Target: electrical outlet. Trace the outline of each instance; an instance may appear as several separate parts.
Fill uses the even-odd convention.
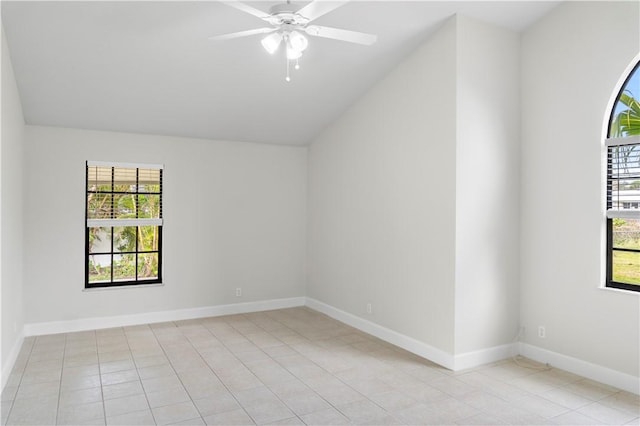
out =
[[[240,288],[236,288],[236,297],[241,297],[242,295],[242,289]]]
[[[372,304],[370,303],[368,303],[366,307],[366,310],[368,314],[372,314]]]
[[[541,338],[545,338],[546,336],[546,331],[544,326],[539,326],[538,329],[538,337]]]

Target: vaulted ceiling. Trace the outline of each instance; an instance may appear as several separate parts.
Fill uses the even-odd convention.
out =
[[[285,81],[285,59],[281,51],[271,56],[261,47],[259,36],[223,41],[209,41],[208,36],[265,26],[260,19],[216,1],[70,2],[1,2],[2,17],[27,124],[215,139],[298,145],[307,144],[433,32],[445,20],[457,12],[520,32],[557,5],[557,1],[466,2],[454,1],[353,1],[319,18],[315,23],[379,35],[377,44],[366,46],[313,37],[289,83]],[[247,4],[266,11],[278,1],[254,1]]]

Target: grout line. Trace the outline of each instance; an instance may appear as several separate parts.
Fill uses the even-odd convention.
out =
[[[147,393],[142,382],[142,378],[140,376],[137,364],[136,365],[135,358],[133,352],[129,343],[129,338],[126,332],[125,327],[122,327],[124,336],[127,343],[127,346],[131,355],[131,359],[135,369],[137,377],[143,392],[143,394],[147,403],[148,409],[151,414],[153,421],[157,426],[157,421],[154,414],[149,402],[148,398]],[[107,420],[106,413],[106,403],[105,406],[105,425]],[[157,339],[150,327],[149,327],[153,335],[157,343]],[[144,411],[142,410],[137,410],[133,412]],[[124,413],[121,415],[133,413],[131,412],[129,413]],[[104,402],[104,394],[103,396],[103,404]]]
[[[63,379],[64,369],[64,362],[66,354],[66,350],[67,340],[68,337],[66,333],[64,335],[64,342],[63,353],[61,363],[61,368],[59,384],[58,393],[58,398],[57,402],[56,413],[55,423],[57,426],[58,422],[58,417],[60,409],[60,402],[62,390],[61,385]]]
[[[34,347],[37,340],[36,336],[31,343],[28,354],[27,359],[23,368],[20,374],[20,379],[17,386],[15,395],[13,397],[9,411],[7,415],[6,424],[10,424],[9,421],[11,415],[13,411],[15,401],[18,397],[18,393],[22,384],[23,377],[26,370],[29,365],[30,359],[33,352]],[[22,349],[19,352],[19,356]],[[23,344],[24,347],[24,341]],[[56,415],[57,417],[57,412]]]

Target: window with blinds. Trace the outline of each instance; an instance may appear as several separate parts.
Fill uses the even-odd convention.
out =
[[[86,249],[85,288],[162,283],[162,189],[163,167],[158,165],[93,162],[87,161],[86,166]]]
[[[609,124],[609,137],[605,143],[607,151],[607,185],[606,189],[607,253],[606,286],[619,289],[640,292],[640,97],[640,80],[639,63],[635,67],[626,80],[616,100]]]

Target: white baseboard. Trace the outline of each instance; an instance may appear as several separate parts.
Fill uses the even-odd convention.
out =
[[[425,343],[339,309],[312,298],[307,297],[306,306],[325,314],[344,323],[399,347],[454,371],[462,370],[509,358],[514,355],[517,348],[513,343],[457,355],[453,355]]]
[[[455,362],[453,370],[458,371],[468,369],[509,358],[517,355],[518,345],[511,343],[470,352],[462,353],[455,356]]]
[[[581,376],[590,379],[636,394],[640,394],[640,377],[631,375],[602,366],[591,363],[577,358],[554,352],[525,343],[519,343],[519,353],[524,356],[533,360],[543,363],[547,363],[552,366]]]
[[[312,298],[306,297],[306,305],[310,308],[325,314],[335,319],[387,342],[397,346],[431,361],[450,369],[455,368],[455,361],[453,355],[408,336],[402,334],[349,313],[324,303]]]
[[[0,374],[0,389],[4,389],[21,349],[24,342],[24,334],[20,333],[17,337],[7,359],[2,359],[2,368]]]
[[[305,302],[305,297],[294,297],[290,298],[232,304],[176,310],[144,313],[139,314],[104,317],[85,318],[72,320],[25,324],[24,331],[25,336],[33,336],[91,330],[162,322],[183,320],[253,312],[304,306]]]

